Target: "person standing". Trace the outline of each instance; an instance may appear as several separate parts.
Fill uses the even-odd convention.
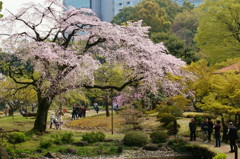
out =
[[[62,116],[64,115],[60,114],[59,113],[58,119],[59,117],[59,125],[60,123],[59,127],[60,131],[62,129],[63,121],[63,117]]]
[[[205,118],[202,124],[201,123],[202,137],[203,143],[207,143],[208,135],[208,122],[206,118]]]
[[[227,133],[229,141],[230,141],[230,149],[232,149],[228,152],[235,152],[236,142],[236,141],[238,138],[237,132],[237,128],[234,126],[232,122],[229,123],[229,128]]]
[[[214,128],[215,132],[214,136],[215,136],[216,143],[215,147],[221,147],[221,139],[220,141],[221,134],[220,136],[221,129],[220,120],[217,120],[216,123],[213,128]]]
[[[83,115],[82,113],[84,119],[86,116],[86,109],[88,109],[84,106],[82,106],[82,111]]]
[[[192,140],[196,141],[196,121],[193,119],[192,118],[190,124],[189,122],[190,136],[190,141],[194,141]]]
[[[32,112],[34,113],[36,107],[36,103],[33,103],[32,106]]]
[[[54,124],[55,118],[54,114],[52,113],[50,116],[50,129],[52,129],[52,125]]]
[[[99,109],[98,105],[95,109],[98,115]]]
[[[208,142],[211,142],[211,137],[213,130],[213,125],[214,125],[211,119],[212,118],[208,118]]]
[[[10,108],[8,104],[6,104],[4,112],[6,117],[7,116],[9,115],[9,110]]]
[[[94,105],[94,109],[96,109],[97,106],[98,108],[98,105],[95,101]]]

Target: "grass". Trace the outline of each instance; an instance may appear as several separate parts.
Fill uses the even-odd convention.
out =
[[[159,128],[160,124],[159,120],[158,122],[157,119],[158,118],[151,116],[147,117],[147,119],[142,123],[141,124],[141,125],[145,131],[149,131],[156,130]]]
[[[9,143],[5,138],[3,142],[0,143],[10,154],[12,158],[25,158],[31,156],[33,157],[42,156],[48,152],[59,153],[59,149],[65,150],[69,147],[77,149],[79,156],[89,156],[106,155],[119,154],[119,147],[121,143],[115,141],[121,141],[125,135],[121,134],[106,134],[106,139],[114,140],[114,142],[103,143],[93,144],[89,144],[88,146],[80,147],[73,144],[68,144],[60,145],[52,144],[51,148],[46,149],[42,149],[43,153],[35,153],[37,149],[40,149],[40,141],[44,140],[48,140],[48,141],[53,139],[53,135],[60,135],[66,132],[72,132],[74,135],[73,140],[74,138],[74,143],[81,141],[83,132],[74,132],[74,130],[62,130],[48,129],[48,131],[42,135],[30,134],[26,133],[27,135],[27,141],[19,144],[14,145]],[[0,117],[0,127],[7,131],[17,130],[27,132],[33,127],[34,122],[34,118],[27,118],[17,115],[13,117]],[[80,121],[84,121],[86,125],[97,124],[96,120],[99,120],[99,126],[106,125],[102,123],[106,122],[107,127],[111,127],[111,118],[106,118],[104,114],[102,115],[98,115],[92,118],[90,117],[83,119],[78,120]],[[118,123],[122,119],[120,119],[115,115],[116,118],[114,124]],[[94,121],[93,118],[97,118]]]
[[[181,118],[177,120],[177,122],[180,126],[178,134],[180,135],[184,135],[182,136],[188,135],[189,137],[189,123],[191,119],[187,118]]]
[[[34,124],[35,118],[29,117],[28,118],[18,115],[16,116],[14,116],[0,117],[0,128],[4,129],[6,131],[18,130],[21,131],[27,131],[31,129],[31,127],[32,129]]]
[[[214,115],[208,113],[202,112],[185,112],[184,111],[183,116],[187,118],[201,117],[205,118],[206,117],[214,117]]]
[[[7,151],[10,152],[13,158],[17,158],[21,157],[21,154],[26,154],[25,158],[31,156],[33,157],[42,156],[48,152],[59,153],[60,150],[65,152],[68,147],[76,149],[79,156],[86,156],[111,155],[115,155],[120,153],[122,149],[131,149],[131,147],[127,147],[122,145],[121,141],[124,137],[124,134],[117,134],[115,132],[119,131],[123,126],[123,119],[118,115],[114,113],[114,131],[115,134],[105,133],[106,139],[115,141],[111,142],[103,142],[92,144],[83,147],[75,146],[77,142],[81,141],[83,132],[76,132],[75,129],[63,130],[48,129],[48,132],[42,135],[28,134],[27,137],[27,141],[16,145],[16,148],[11,144],[4,140],[4,143],[0,143],[5,146]],[[67,124],[69,128],[73,127],[79,130],[92,131],[111,132],[111,117],[106,117],[105,114],[95,114],[95,112],[91,112],[93,116],[72,121]],[[15,116],[13,117],[0,117],[0,127],[8,131],[15,130],[26,131],[30,130],[33,126],[35,118],[27,118],[20,116]],[[50,148],[46,149],[42,149],[43,153],[35,153],[40,147],[40,141],[45,140],[52,140],[54,135],[60,135],[66,132],[71,132],[74,134],[74,144],[69,144],[59,145],[53,144]],[[159,121],[156,120],[156,113],[148,114],[147,118],[141,125],[145,131],[152,131],[157,129],[160,125]],[[178,118],[177,122],[181,125],[179,132],[179,135],[189,135],[189,130],[188,123],[190,122],[190,118],[183,118]],[[69,116],[65,116],[66,120]]]
[[[82,147],[76,146],[74,143],[81,141],[81,135],[84,133],[74,133],[74,140],[73,144],[66,144],[60,145],[52,144],[51,147],[50,147],[46,149],[38,147],[40,146],[40,141],[49,141],[53,139],[52,135],[56,134],[60,134],[64,132],[55,131],[51,131],[51,132],[38,136],[39,135],[33,135],[29,136],[27,141],[20,144],[16,144],[14,148],[14,145],[10,144],[5,140],[4,141],[5,148],[10,154],[13,158],[25,157],[20,155],[25,154],[27,158],[28,157],[31,156],[33,157],[42,156],[48,152],[57,153],[60,151],[64,152],[62,153],[67,153],[66,150],[69,147],[76,149],[79,156],[88,156],[107,155],[115,155],[119,153],[120,153],[119,148],[120,146],[121,148],[121,142],[114,142],[100,143],[90,144],[86,146]],[[124,136],[115,134],[113,135],[107,134],[107,139],[114,139],[114,140],[124,138],[122,137]],[[43,153],[35,153],[37,149],[41,149]]]
[[[122,139],[124,135],[119,135],[115,134],[113,135],[109,134],[105,134],[107,139],[112,139],[116,140],[113,142],[88,144],[87,146],[81,147],[75,145],[74,143],[81,141],[81,137],[83,133],[75,132],[70,132],[74,134],[74,140],[73,144],[65,144],[57,145],[52,143],[51,147],[47,148],[48,149],[40,148],[40,142],[44,140],[45,141],[49,141],[53,140],[53,135],[57,135],[56,134],[60,135],[67,132],[63,131],[53,130],[49,132],[42,135],[32,135],[28,136],[28,140],[27,141],[20,144],[13,145],[4,140],[4,144],[3,142],[5,148],[10,154],[13,158],[26,157],[32,156],[33,157],[42,156],[48,152],[57,153],[60,151],[67,153],[66,149],[70,147],[76,149],[79,156],[87,156],[108,155],[115,155],[119,153],[120,153],[119,148],[120,146],[121,148],[121,142],[116,141]],[[41,149],[43,153],[35,153],[37,149]],[[25,156],[21,156],[22,154],[27,155]]]

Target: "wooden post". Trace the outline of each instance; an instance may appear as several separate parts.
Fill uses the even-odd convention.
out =
[[[238,159],[238,146],[235,142],[234,148],[235,152],[235,159]]]
[[[238,159],[238,146],[235,142],[234,148],[235,152],[235,159]]]
[[[112,103],[111,101],[112,105],[111,115],[111,119],[112,131],[112,135],[113,133],[113,128],[114,130],[113,125],[113,107],[114,109],[113,104],[113,96],[112,98]],[[111,90],[111,95],[113,95],[113,90]]]

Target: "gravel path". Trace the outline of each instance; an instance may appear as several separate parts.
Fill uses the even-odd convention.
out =
[[[221,143],[221,147],[214,147],[215,145],[215,141],[213,141],[210,143],[203,144],[201,139],[197,139],[197,141],[187,141],[190,143],[199,145],[207,147],[210,149],[215,151],[219,153],[225,153],[228,157],[228,159],[235,159],[235,153],[230,153],[229,150],[230,152],[230,148],[229,144]],[[240,156],[240,152],[238,150],[238,156]]]

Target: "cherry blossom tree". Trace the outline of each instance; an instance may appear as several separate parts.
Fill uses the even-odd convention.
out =
[[[55,97],[71,89],[88,88],[110,89],[120,91],[134,82],[141,81],[142,89],[146,88],[152,90],[153,92],[158,90],[159,81],[162,80],[161,84],[169,94],[177,91],[175,85],[164,78],[168,73],[175,74],[181,74],[179,67],[185,65],[185,63],[171,55],[167,54],[167,50],[162,43],[155,44],[149,39],[147,35],[149,27],[141,27],[141,21],[130,23],[126,26],[120,26],[100,21],[90,9],[80,9],[70,8],[67,10],[58,0],[46,0],[45,4],[39,4],[35,3],[27,4],[16,15],[9,11],[10,15],[1,19],[0,23],[1,27],[1,35],[9,35],[9,37],[4,36],[4,50],[20,59],[22,63],[29,61],[32,67],[30,71],[27,71],[18,66],[12,64],[15,62],[9,62],[5,65],[8,69],[8,76],[12,78],[17,84],[22,84],[22,88],[33,86],[37,93],[38,103],[39,106],[33,130],[41,132],[46,132],[47,114],[52,102]],[[113,65],[120,65],[121,69],[125,70],[125,79],[116,85],[99,85],[94,82],[94,73],[101,68],[103,63],[110,63]],[[17,24],[17,30],[13,29]]]

